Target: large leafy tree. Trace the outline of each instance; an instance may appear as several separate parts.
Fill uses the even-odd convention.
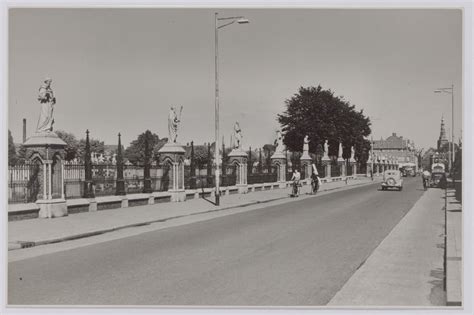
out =
[[[55,131],[59,138],[61,138],[65,143],[66,141],[65,154],[65,160],[69,161],[74,159],[74,158],[78,157],[79,142],[76,138],[74,134],[62,130],[59,130]]]
[[[11,166],[15,165],[17,161],[18,157],[17,158],[16,150],[13,138],[9,129],[8,131],[8,164]]]
[[[147,130],[139,135],[138,135],[137,139],[132,141],[129,146],[125,150],[124,157],[133,164],[143,163],[145,156],[145,138],[148,132],[148,139],[149,147],[152,148],[152,157],[157,158],[158,156],[158,150],[167,142],[167,138],[160,139],[158,135]]]
[[[343,158],[349,158],[351,154],[351,146],[355,146],[356,156],[361,157],[366,154],[365,151],[370,143],[365,139],[371,132],[369,118],[364,116],[363,111],[357,111],[355,107],[341,97],[336,97],[331,90],[324,90],[320,85],[317,87],[300,87],[299,91],[290,98],[285,101],[286,109],[283,113],[278,115],[278,120],[282,127],[284,134],[284,143],[290,151],[302,151],[304,135],[308,135],[310,140],[309,147],[309,151],[320,156],[322,146],[327,138],[329,147],[329,155],[335,156],[338,153],[339,143],[342,142],[343,148]]]

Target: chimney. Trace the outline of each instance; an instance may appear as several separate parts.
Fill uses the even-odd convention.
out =
[[[393,131],[392,136],[396,136],[396,132],[395,134]]]
[[[23,144],[26,140],[26,120],[27,119],[23,118]]]

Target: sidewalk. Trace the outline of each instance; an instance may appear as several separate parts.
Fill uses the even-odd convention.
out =
[[[8,229],[9,250],[60,242],[101,234],[125,228],[170,220],[183,217],[241,207],[278,200],[289,199],[290,188],[261,191],[241,194],[228,195],[221,197],[221,205],[217,207],[203,199],[194,199],[184,202],[172,203],[172,202],[126,208],[74,214],[69,216],[51,219],[34,219],[8,222]],[[348,181],[347,185],[344,181],[321,184],[320,192],[365,184],[375,183],[368,178],[361,177]],[[310,186],[302,186],[302,199],[304,193],[309,192]]]
[[[447,277],[446,289],[447,297],[447,306],[462,306],[462,234],[462,204],[456,200],[454,189],[448,189],[447,196],[447,259],[446,263]]]
[[[332,306],[381,306],[385,307],[416,306],[446,306],[445,293],[443,289],[444,275],[443,260],[444,252],[444,190],[438,189],[429,189],[374,251],[328,304]]]

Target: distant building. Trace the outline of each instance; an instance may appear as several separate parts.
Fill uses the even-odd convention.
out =
[[[392,135],[385,139],[375,140],[373,142],[373,153],[377,156],[393,157],[399,164],[412,163],[417,166],[418,164],[415,148],[414,142],[408,139],[405,139],[401,136],[397,136],[397,133],[392,133]]]

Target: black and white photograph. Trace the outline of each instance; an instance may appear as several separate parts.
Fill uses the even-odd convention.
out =
[[[472,1],[455,1],[439,6],[317,6],[236,5],[124,6],[5,4],[6,48],[3,176],[5,219],[5,310],[56,308],[176,308],[360,310],[364,309],[473,311],[464,287],[473,283],[466,260],[465,242],[472,253],[472,215],[465,212],[470,190],[462,181],[473,183],[465,169],[466,149],[472,142],[471,110],[472,74],[466,65],[470,48]]]

